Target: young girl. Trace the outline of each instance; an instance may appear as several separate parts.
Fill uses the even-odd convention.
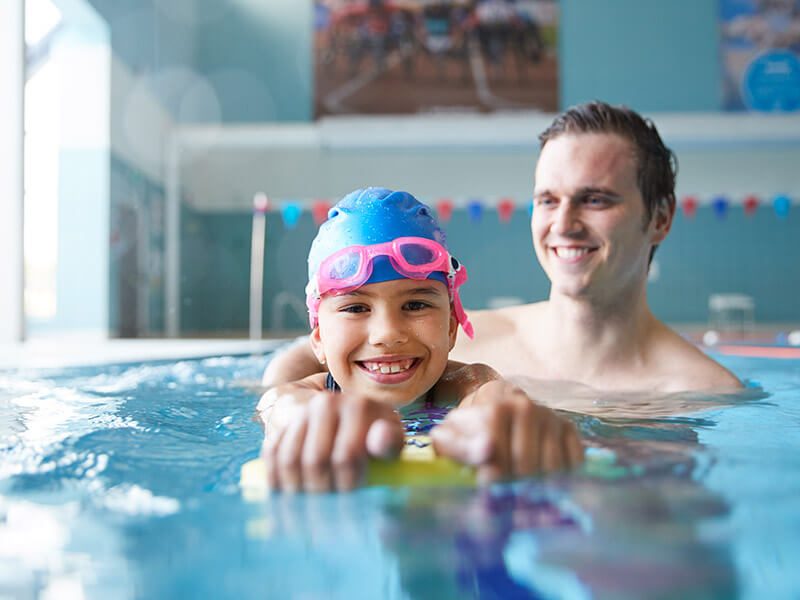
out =
[[[361,480],[366,457],[395,458],[407,442],[398,409],[403,409],[411,433],[430,433],[437,454],[477,467],[478,480],[486,481],[570,467],[581,462],[582,450],[574,425],[531,401],[521,390],[501,380],[495,372],[483,365],[463,365],[447,361],[460,326],[471,338],[473,329],[459,299],[459,287],[467,280],[466,269],[447,251],[445,235],[426,206],[407,193],[377,188],[353,191],[332,208],[313,242],[308,258],[309,282],[306,290],[311,328],[310,342],[317,359],[330,370],[293,383],[277,386],[266,393],[257,407],[265,428],[264,457],[268,484],[273,489],[318,491],[353,488]],[[465,374],[474,384],[465,391],[463,384]],[[457,377],[461,383],[456,387],[450,382]]]

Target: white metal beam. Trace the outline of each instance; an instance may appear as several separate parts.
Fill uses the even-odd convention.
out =
[[[3,0],[0,4],[0,95],[0,343],[21,341],[24,337],[24,302],[23,211],[24,103],[25,57],[24,24],[24,0]]]

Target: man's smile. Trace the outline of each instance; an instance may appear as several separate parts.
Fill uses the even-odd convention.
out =
[[[550,250],[561,260],[571,263],[577,263],[598,249],[595,247],[575,246],[549,246]]]

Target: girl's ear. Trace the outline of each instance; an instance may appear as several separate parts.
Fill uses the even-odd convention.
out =
[[[319,325],[313,329],[309,337],[312,350],[318,361],[322,364],[326,364],[326,358],[324,349],[324,345],[321,339]]]
[[[452,350],[456,342],[458,329],[459,324],[454,311],[451,304],[449,324],[448,330],[449,342],[449,350]]]

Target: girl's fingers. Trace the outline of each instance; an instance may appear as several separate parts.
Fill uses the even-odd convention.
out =
[[[315,492],[324,492],[329,491],[333,488],[330,457],[335,440],[339,423],[338,407],[332,394],[322,393],[313,397],[309,404],[309,417],[307,431],[301,457],[301,465],[303,486],[306,491]]]
[[[565,452],[569,459],[569,468],[574,468],[579,466],[583,463],[584,457],[584,448],[579,435],[577,427],[570,421],[566,426],[566,430],[564,440]]]
[[[562,435],[560,423],[553,421],[543,435],[541,441],[541,469],[542,473],[552,473],[569,467],[568,458],[564,450],[562,443]]]
[[[372,422],[368,429],[365,442],[367,453],[374,457],[388,459],[397,457],[402,449],[405,442],[405,435],[403,426],[399,419],[391,419],[381,418]]]
[[[541,465],[541,433],[543,429],[538,419],[536,408],[527,397],[515,399],[513,412],[510,419],[511,425],[511,432],[509,441],[511,454],[510,475],[517,477],[529,476],[539,472]]]
[[[482,410],[474,408],[458,408],[450,414],[444,422],[431,430],[431,437],[436,453],[441,456],[445,456],[460,463],[475,466],[486,464],[491,458],[493,450],[493,441],[485,427],[485,419]]]
[[[299,492],[302,488],[301,463],[302,450],[306,435],[308,423],[306,407],[299,407],[298,412],[302,413],[291,420],[285,429],[277,452],[276,459],[278,482],[280,489],[290,492]]]

